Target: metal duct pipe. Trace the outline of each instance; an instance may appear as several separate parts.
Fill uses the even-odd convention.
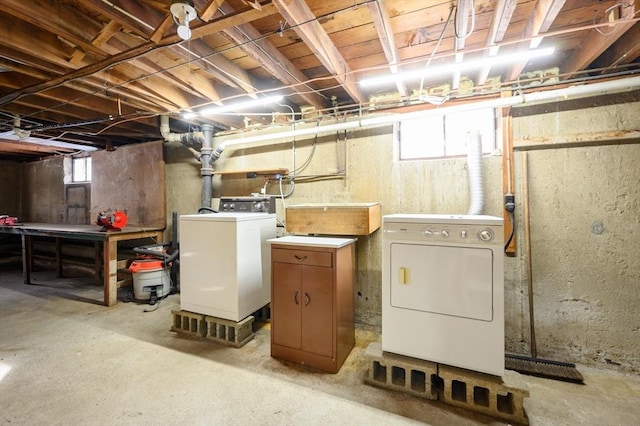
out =
[[[206,124],[202,126],[204,136],[200,159],[201,165],[202,187],[202,198],[201,207],[211,207],[212,191],[212,184],[213,168],[211,167],[213,146],[213,125]]]
[[[467,215],[478,215],[482,214],[484,203],[483,170],[482,140],[480,135],[477,131],[476,134],[467,134],[467,160],[469,181],[470,203]]]

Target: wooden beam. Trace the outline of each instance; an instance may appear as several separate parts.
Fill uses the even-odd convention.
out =
[[[118,22],[128,31],[147,40],[151,40],[156,31],[164,22],[165,16],[153,8],[146,5],[142,2],[135,0],[111,0],[108,2],[101,0],[83,0],[84,5],[106,17],[110,20]],[[143,21],[135,17],[145,17]]]
[[[242,68],[222,55],[218,54],[203,41],[199,39],[190,41],[188,48],[184,47],[182,44],[170,47],[171,52],[179,56],[186,62],[191,62],[196,66],[217,79],[231,87],[237,88],[251,95],[258,90],[254,86],[248,73]]]
[[[399,71],[398,64],[401,62],[399,58],[399,53],[395,44],[394,33],[392,29],[391,24],[387,10],[384,4],[384,0],[377,0],[367,4],[375,27],[377,31],[379,40],[390,68],[391,72],[395,74]],[[404,82],[398,81],[396,84],[398,91],[402,97],[407,97],[409,92]]]
[[[640,22],[636,22],[631,29],[630,29],[603,53],[594,63],[592,68],[604,68],[608,71],[618,66],[630,63],[640,56]]]
[[[76,79],[87,77],[109,68],[117,64],[131,60],[158,49],[177,44],[183,41],[176,35],[163,38],[159,43],[149,42],[144,43],[136,47],[119,53],[97,62],[61,76],[52,78],[46,81],[5,95],[0,98],[0,105],[6,104],[24,95],[36,93],[43,90],[65,84]],[[238,23],[243,21],[246,17],[262,16],[266,16],[270,13],[275,13],[275,8],[270,8],[264,5],[261,12],[252,8],[245,13],[236,13],[220,18],[213,22],[200,26],[197,31],[201,36],[207,32],[214,32],[221,31]],[[7,30],[2,31],[3,26],[0,24],[0,36],[6,34],[8,38],[12,32]],[[195,27],[191,33],[195,35],[196,31]]]
[[[513,145],[513,149],[518,151],[575,147],[594,146],[598,146],[629,143],[630,144],[640,144],[640,130],[632,129],[624,130],[603,131],[583,133],[585,132],[571,134],[565,133],[561,135],[543,136],[532,138],[514,140]]]
[[[305,2],[289,0],[273,0],[282,16],[318,58],[323,65],[336,79],[355,102],[364,103],[366,100],[355,81],[350,81],[349,79],[352,72],[347,63]]]
[[[66,152],[73,152],[73,149],[41,145],[33,143],[27,142],[16,141],[4,139],[0,137],[0,152],[4,153],[19,154],[41,154],[50,155],[51,153]]]
[[[635,22],[630,19],[634,17],[636,12],[640,7],[640,0],[636,0],[632,3],[621,2],[621,10],[620,19],[613,23],[612,27],[602,29],[599,31],[592,31],[583,41],[582,48],[578,49],[566,60],[562,68],[563,73],[566,73],[566,78],[569,79],[578,71],[585,69],[629,30],[634,26]],[[634,44],[637,49],[638,40],[633,41]],[[629,19],[630,21],[626,23],[625,19]]]
[[[489,32],[485,41],[485,47],[489,48],[493,47],[495,51],[486,50],[484,54],[485,59],[489,57],[491,53],[497,54],[499,47],[495,45],[502,41],[517,4],[517,0],[498,0],[493,15]],[[490,66],[486,66],[479,72],[476,83],[476,86],[483,86],[485,83],[491,68]]]
[[[3,0],[0,4],[0,10],[8,16],[13,16],[47,32],[48,39],[53,34],[60,37],[73,46],[100,56],[104,56],[100,49],[93,46],[89,41],[101,24],[86,19],[77,9],[39,0],[27,2],[22,0]],[[25,35],[32,34],[33,28],[25,29],[19,31],[24,31]],[[46,38],[42,38],[43,44],[52,44]],[[40,44],[39,48],[44,47]]]
[[[302,85],[308,78],[290,62],[279,50],[266,40],[262,36],[254,27],[249,24],[242,24],[235,27],[223,30],[224,34],[240,46],[240,48],[255,60],[277,79],[286,85]],[[303,90],[303,92],[298,95],[311,105],[317,108],[322,109],[328,105],[325,99],[315,92]],[[229,7],[225,4],[219,9],[224,13],[230,13]]]
[[[110,21],[98,34],[92,41],[91,44],[96,47],[100,48],[117,32],[121,29],[121,25],[115,21]],[[76,50],[73,55],[69,62],[72,64],[78,64],[86,55],[85,51],[80,50]]]
[[[503,152],[502,161],[502,183],[503,195],[516,195],[514,174],[513,137],[513,129],[512,122],[513,118],[511,113],[512,108],[500,108],[502,129],[502,148]],[[504,241],[507,242],[515,224],[511,219],[511,215],[506,209],[503,209],[504,231]],[[513,237],[505,249],[505,253],[510,256],[514,256],[516,252],[516,232],[513,230]],[[502,92],[500,97],[505,98],[512,96],[512,92]]]
[[[564,5],[566,0],[539,0],[536,4],[533,14],[530,17],[524,32],[523,37],[528,39],[532,37],[536,37],[548,30],[560,11]],[[527,61],[522,61],[513,65],[510,74],[509,80],[516,80],[525,68]],[[536,47],[540,44],[542,36],[540,38],[518,44],[518,49],[525,50],[531,47]]]

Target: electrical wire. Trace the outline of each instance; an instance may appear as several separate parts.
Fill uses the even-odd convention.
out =
[[[607,15],[616,8],[620,7],[621,11],[624,8],[628,8],[632,6],[629,2],[619,2],[608,8],[604,12],[604,20],[607,21]],[[615,32],[616,31],[615,27],[610,31],[606,32],[602,31],[599,27],[594,27],[595,31],[596,31],[602,35],[607,36]],[[636,14],[640,11],[639,11],[628,17],[620,17],[616,20],[625,20]],[[597,12],[592,19],[592,23],[595,24]]]
[[[142,311],[145,313],[149,312],[153,312],[157,310],[163,298],[159,298],[155,304],[152,306],[154,306],[153,309],[148,309],[146,308]]]
[[[296,169],[295,169],[293,174],[296,175],[308,167],[308,166],[311,162],[311,161],[314,156],[316,149],[318,137],[318,133],[316,131],[312,144],[312,149],[309,155],[305,161],[301,166]],[[317,121],[317,127],[319,128],[320,121]]]
[[[449,12],[449,14],[446,20],[443,28],[438,38],[437,42],[432,51],[425,65],[425,68],[428,68],[439,47],[439,46],[443,39],[446,30],[451,20],[452,15],[454,12],[454,7],[452,6]],[[421,94],[423,89],[424,79],[424,73],[421,77],[419,89],[418,93]]]
[[[511,230],[510,235],[507,240],[504,246],[504,251],[506,252],[514,236],[515,230],[515,216],[513,211],[510,211],[509,214],[511,226]]]

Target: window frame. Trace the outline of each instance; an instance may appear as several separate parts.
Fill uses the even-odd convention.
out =
[[[428,115],[422,118],[416,118],[408,120],[400,120],[394,123],[394,157],[398,162],[419,161],[426,161],[459,158],[467,156],[466,150],[465,153],[447,154],[447,146],[452,147],[452,143],[447,144],[447,117],[450,119],[458,119],[465,114],[478,114],[478,111],[490,111],[493,119],[490,125],[484,126],[485,134],[483,138],[483,155],[489,155],[498,150],[501,145],[502,136],[501,131],[501,118],[500,109],[492,108],[479,108],[481,109],[458,112]],[[416,122],[427,119],[431,119],[434,117],[439,118],[442,131],[442,139],[440,139],[440,135],[436,135],[436,142],[440,142],[444,145],[440,155],[429,155],[427,150],[427,155],[404,157],[403,154],[403,144],[419,144],[424,143],[423,134],[416,132],[408,138],[414,137],[414,140],[403,140],[403,122]],[[414,147],[408,151],[417,151]],[[467,133],[474,129],[466,129]],[[490,133],[486,138],[486,132]],[[489,142],[484,140],[489,138]],[[406,152],[407,146],[404,147]]]
[[[69,183],[73,184],[78,183],[86,183],[91,182],[92,174],[92,167],[91,156],[79,156],[71,158],[71,178]],[[77,173],[82,175],[81,176],[77,176],[76,170],[77,172],[78,163],[83,163],[84,165],[82,173]],[[85,178],[83,179],[76,179],[78,178]]]

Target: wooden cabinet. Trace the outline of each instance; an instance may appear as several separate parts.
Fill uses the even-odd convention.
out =
[[[271,292],[271,353],[273,357],[311,366],[330,373],[337,373],[355,344],[354,314],[354,240],[345,238],[303,237],[291,236],[271,240],[272,279]]]

